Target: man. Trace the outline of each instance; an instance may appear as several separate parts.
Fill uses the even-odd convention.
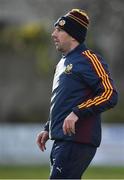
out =
[[[52,34],[53,39],[57,50],[62,52],[62,57],[57,65],[53,83],[52,95],[51,100],[50,114],[49,119],[45,126],[44,131],[40,132],[37,137],[37,144],[43,152],[46,148],[45,144],[49,138],[55,141],[54,142],[51,153],[51,170],[50,179],[81,179],[82,174],[86,169],[95,155],[97,147],[100,145],[101,137],[101,113],[115,106],[117,102],[117,93],[112,80],[109,73],[107,64],[102,57],[96,54],[92,51],[86,47],[84,43],[89,23],[89,19],[87,15],[84,11],[77,9],[73,9],[65,15],[59,18],[55,24],[55,28]]]

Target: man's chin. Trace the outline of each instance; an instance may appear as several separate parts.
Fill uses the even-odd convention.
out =
[[[58,46],[56,46],[56,50],[61,51],[61,48]]]

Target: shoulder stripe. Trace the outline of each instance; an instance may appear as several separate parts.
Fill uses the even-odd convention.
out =
[[[89,107],[93,105],[98,105],[105,102],[106,101],[111,97],[113,90],[113,88],[109,80],[108,74],[105,71],[101,63],[98,59],[96,55],[92,53],[88,50],[82,53],[84,54],[84,55],[88,57],[88,58],[91,62],[95,70],[98,75],[102,80],[102,84],[104,88],[104,92],[101,95],[89,100],[79,105],[78,106],[79,110],[81,108]]]

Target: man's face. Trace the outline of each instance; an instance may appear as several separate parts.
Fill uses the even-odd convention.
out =
[[[60,51],[65,54],[69,52],[70,50],[71,43],[72,37],[58,26],[56,26],[52,34],[52,37],[55,44],[57,50]]]

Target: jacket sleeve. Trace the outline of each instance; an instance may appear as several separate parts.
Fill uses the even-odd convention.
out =
[[[45,125],[44,128],[45,131],[49,132],[49,120],[48,120]]]
[[[89,116],[104,112],[105,111],[113,107],[117,104],[117,92],[114,86],[113,80],[112,79],[108,70],[108,66],[107,65],[101,57],[99,57],[95,54],[89,50],[88,50],[84,52],[83,53],[84,59],[83,63],[79,64],[78,67],[78,68],[80,75],[93,92],[93,96],[92,97],[87,99],[83,102],[77,106],[73,108],[73,112],[80,118]]]

